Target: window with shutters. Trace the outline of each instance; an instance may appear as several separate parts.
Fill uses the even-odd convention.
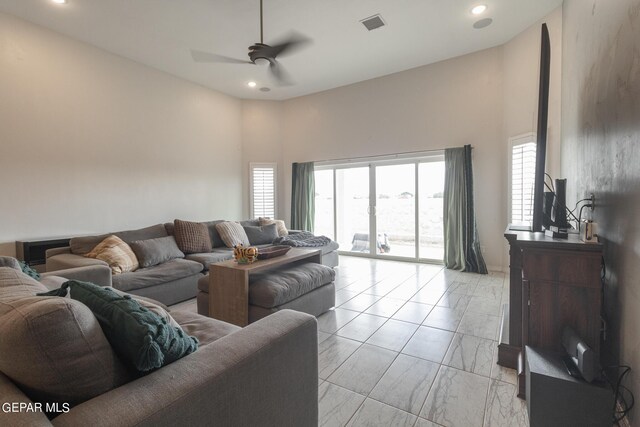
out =
[[[511,139],[510,176],[510,223],[516,225],[531,225],[533,213],[533,201],[535,178],[536,148],[535,136],[532,134],[529,134]]]
[[[251,218],[263,217],[276,218],[276,187],[277,163],[250,163],[250,202]]]

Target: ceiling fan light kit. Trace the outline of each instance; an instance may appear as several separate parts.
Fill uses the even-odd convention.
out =
[[[292,33],[286,40],[278,44],[270,45],[264,43],[263,10],[263,1],[260,0],[260,42],[248,47],[248,54],[249,60],[243,60],[198,50],[191,50],[192,57],[195,62],[217,63],[254,64],[268,63],[270,72],[279,85],[289,85],[294,84],[276,58],[276,57],[291,53],[309,43],[310,39],[300,35]]]

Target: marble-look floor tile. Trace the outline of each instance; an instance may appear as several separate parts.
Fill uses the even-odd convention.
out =
[[[349,300],[354,297],[358,295],[358,293],[356,292],[350,291],[343,289],[341,290],[337,290],[335,293],[335,305],[336,307],[341,305]]]
[[[340,306],[340,308],[352,310],[360,312],[364,311],[375,303],[383,297],[374,295],[362,293],[352,298]]]
[[[517,397],[517,386],[496,380],[491,380],[487,400],[484,427],[529,427],[526,405],[526,401],[522,400]]]
[[[393,316],[398,309],[399,309],[405,304],[406,300],[401,300],[389,298],[385,298],[387,297],[381,299],[374,304],[366,310],[366,313],[372,314],[380,316],[389,317]]]
[[[496,339],[499,322],[499,317],[486,314],[468,312],[464,314],[458,328],[458,332],[492,340]]]
[[[477,273],[463,272],[459,272],[459,274],[456,279],[456,281],[460,282],[473,284],[477,284],[479,281],[484,275],[479,274]]]
[[[483,415],[489,383],[489,379],[478,375],[466,372],[453,368],[442,366],[439,371],[419,416],[446,426],[457,426],[482,427]]]
[[[432,422],[423,418],[418,418],[418,419],[414,425],[414,427],[440,427],[440,425]]]
[[[367,343],[389,349],[398,352],[402,350],[402,349],[415,332],[419,325],[411,323],[390,319],[375,332],[367,341]]]
[[[406,427],[412,427],[416,420],[416,416],[368,398],[361,407],[360,407],[347,426],[351,427],[370,426],[383,426]]]
[[[447,292],[457,293],[467,295],[472,295],[477,286],[477,283],[471,283],[467,282],[455,281],[447,288]]]
[[[365,394],[370,393],[373,388],[396,357],[398,353],[385,349],[370,345],[364,344],[347,359],[332,375],[327,378],[328,381],[341,386],[358,393]]]
[[[345,289],[349,291],[358,292],[362,292],[368,289],[375,284],[375,279],[371,279],[364,278],[360,279],[359,279],[355,282],[344,288]]]
[[[402,351],[402,353],[418,357],[435,362],[440,363],[446,353],[454,334],[453,332],[443,330],[424,326],[420,326],[413,336],[409,341]]]
[[[351,418],[364,401],[366,397],[328,382],[324,382],[319,388],[318,394],[319,402],[319,426],[344,426]]]
[[[472,296],[468,306],[468,312],[481,313],[483,314],[498,315],[500,314],[500,301],[492,298],[487,298],[476,296]]]
[[[421,287],[415,286],[411,284],[405,285],[404,284],[397,287],[386,295],[387,297],[397,299],[408,300],[412,298],[417,292],[421,290]]]
[[[321,343],[331,336],[331,334],[320,331],[318,331],[318,341],[319,345]]]
[[[403,321],[420,324],[426,319],[426,317],[434,307],[433,305],[423,304],[415,302],[409,301],[403,306],[394,314],[392,318]]]
[[[369,396],[375,399],[400,409],[418,415],[438,371],[439,365],[436,363],[406,355],[400,354],[375,387]]]
[[[424,287],[411,298],[411,301],[421,303],[427,304],[434,305],[438,302],[445,292],[441,289],[437,288],[431,288],[428,284]]]
[[[346,360],[352,355],[361,344],[359,342],[339,337],[333,335],[328,338],[319,344],[318,357],[319,378],[326,379],[334,371]]]
[[[336,335],[355,340],[363,342],[365,341],[388,320],[382,317],[366,314],[361,314],[336,332]]]
[[[498,285],[497,286],[491,285],[478,285],[474,290],[471,295],[476,296],[498,300],[500,300],[502,296],[502,286]]]
[[[490,376],[493,380],[494,379],[512,384],[517,386],[517,373],[515,369],[508,368],[501,366],[497,364],[498,357],[497,342],[494,351],[491,373]]]
[[[360,314],[358,312],[339,308],[336,309],[328,311],[317,318],[318,324],[318,330],[327,333],[333,333]]]
[[[460,293],[446,292],[437,303],[436,306],[443,307],[453,309],[462,313],[466,310],[472,298],[471,296]]]
[[[457,333],[454,337],[442,363],[445,365],[488,377],[490,376],[493,359],[493,352],[496,342],[494,341],[467,335]]]
[[[384,280],[377,283],[365,291],[363,292],[370,294],[381,296],[385,296],[386,295],[400,285],[400,281],[399,283],[397,279],[395,280]]]
[[[439,307],[435,306],[424,321],[423,325],[447,330],[456,331],[463,316],[462,312],[457,310],[443,307]]]

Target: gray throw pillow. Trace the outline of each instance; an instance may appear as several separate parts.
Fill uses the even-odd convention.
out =
[[[245,226],[243,227],[251,245],[271,244],[278,236],[277,225],[275,224],[269,224],[271,225],[259,226]]]
[[[151,267],[168,261],[177,258],[184,258],[184,254],[178,247],[175,239],[172,235],[171,236],[163,237],[145,240],[141,240],[130,243],[130,246],[136,255],[141,268]]]

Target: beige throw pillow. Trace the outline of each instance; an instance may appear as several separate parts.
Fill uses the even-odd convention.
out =
[[[250,246],[249,240],[244,229],[240,223],[236,222],[226,221],[228,222],[222,222],[215,225],[216,229],[220,235],[221,238],[227,247],[232,248],[240,244],[246,247]]]
[[[117,236],[113,235],[106,238],[100,243],[90,252],[84,256],[97,259],[107,262],[111,268],[113,275],[134,271],[140,266],[135,254],[129,245]]]
[[[279,237],[283,237],[288,235],[289,234],[284,221],[282,220],[275,220],[273,219],[260,217],[259,222],[260,226],[270,225],[272,224],[276,224]]]

